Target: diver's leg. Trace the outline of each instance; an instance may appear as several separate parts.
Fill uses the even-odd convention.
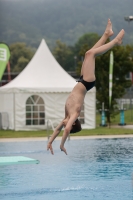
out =
[[[102,36],[99,40],[92,48],[92,49],[97,48],[103,45],[104,43],[105,45],[105,43],[109,37],[111,37],[113,35],[112,24],[110,19],[108,19],[107,25],[105,30]]]
[[[110,42],[99,47],[90,49],[90,50],[86,52],[84,61],[83,66],[83,72],[82,70],[84,80],[90,82],[95,80],[95,57],[99,55],[103,54],[109,50],[116,45],[120,45],[122,42],[123,36],[124,38],[124,33],[125,33],[123,29],[122,29],[116,37]]]
[[[91,49],[97,48],[103,45],[104,43],[105,45],[105,43],[109,37],[111,37],[113,35],[112,24],[110,19],[109,18],[104,32],[102,36],[99,40]],[[83,62],[81,70],[81,75],[83,75],[83,70],[84,62]]]

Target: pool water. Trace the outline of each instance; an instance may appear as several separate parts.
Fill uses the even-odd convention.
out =
[[[0,143],[0,156],[26,156],[40,160],[40,164],[32,164],[14,165],[0,166],[0,200],[5,200],[69,200],[132,200],[133,198],[133,139],[129,138],[124,139],[97,139],[71,140],[66,142],[65,146],[67,150],[68,154],[67,156],[59,150],[60,141],[54,141],[53,145],[55,155],[51,155],[46,149],[47,143],[46,141],[28,142],[20,142]]]

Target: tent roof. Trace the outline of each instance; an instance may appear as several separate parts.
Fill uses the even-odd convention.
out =
[[[10,89],[14,90],[14,91],[19,89],[21,90],[35,92],[35,91],[46,92],[70,92],[75,85],[76,83],[75,79],[70,76],[59,64],[55,59],[51,52],[50,51],[44,39],[43,39],[38,49],[32,59],[22,72],[13,80],[9,83],[1,88],[3,91],[3,89],[9,92]]]

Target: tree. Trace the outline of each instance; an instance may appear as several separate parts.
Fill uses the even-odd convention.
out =
[[[118,109],[116,100],[122,97],[125,93],[127,88],[128,88],[132,85],[131,81],[126,79],[126,77],[129,72],[133,72],[133,59],[131,56],[133,49],[131,46],[117,46],[113,48],[114,58],[114,65],[113,80],[112,99],[112,103],[110,109],[109,106],[109,63],[110,51],[103,55],[96,58],[96,82],[97,96],[96,94],[97,102],[97,109],[100,109],[103,101],[105,103],[105,107],[110,111],[108,112],[107,113],[107,121],[110,122],[110,116],[113,116],[118,113]]]
[[[56,41],[56,46],[54,48],[52,52],[56,59],[59,63],[66,71],[70,71],[74,69],[74,56],[73,52],[72,47],[68,47],[67,45],[63,43],[59,40]]]
[[[81,68],[85,53],[85,52],[89,49],[98,41],[100,37],[95,33],[88,33],[86,34],[85,34],[81,37],[79,39],[75,45],[74,48],[74,53],[77,57],[77,70],[76,70],[78,75],[80,75]]]
[[[86,34],[85,34],[79,38],[79,39],[75,45],[75,53],[80,56],[80,55],[84,56],[85,51],[89,49],[97,42],[100,37],[98,34],[94,33],[88,33]],[[85,46],[86,48],[83,47]]]
[[[11,55],[10,62],[11,68],[11,72],[20,72],[24,69],[31,59],[33,57],[34,53],[32,49],[28,47],[27,47],[25,43],[14,43],[16,44],[11,44],[10,47]]]
[[[132,57],[133,47],[128,45],[126,46],[117,46],[113,48],[114,58],[114,65],[113,82],[113,86],[112,101],[111,108],[109,108],[109,63],[110,51],[96,58],[96,93],[97,105],[97,109],[101,109],[102,103],[103,102],[104,102],[105,108],[110,110],[107,114],[107,121],[110,122],[110,115],[114,115],[118,112],[118,108],[116,105],[116,100],[124,95],[126,90],[125,89],[130,87],[132,83],[131,82],[131,81],[126,79],[126,75],[130,72],[133,72],[133,59]],[[75,47],[79,59],[78,64],[78,72],[80,75],[80,72],[82,64],[82,59],[86,51],[92,47],[99,38],[100,37],[96,34],[87,34],[82,36],[76,44]]]

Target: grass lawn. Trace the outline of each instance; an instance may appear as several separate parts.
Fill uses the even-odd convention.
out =
[[[74,136],[85,136],[102,135],[118,135],[129,134],[133,134],[133,129],[126,129],[121,127],[117,128],[111,127],[112,128],[104,127],[97,127],[96,129],[86,130],[82,130],[81,132],[74,134],[71,135]],[[49,136],[47,135],[47,131],[46,130],[42,131],[18,131],[4,130],[0,130],[0,138],[13,138],[30,137],[45,137]],[[49,135],[52,134],[52,131],[49,131]],[[63,135],[62,134],[62,132],[61,132],[59,136]]]

